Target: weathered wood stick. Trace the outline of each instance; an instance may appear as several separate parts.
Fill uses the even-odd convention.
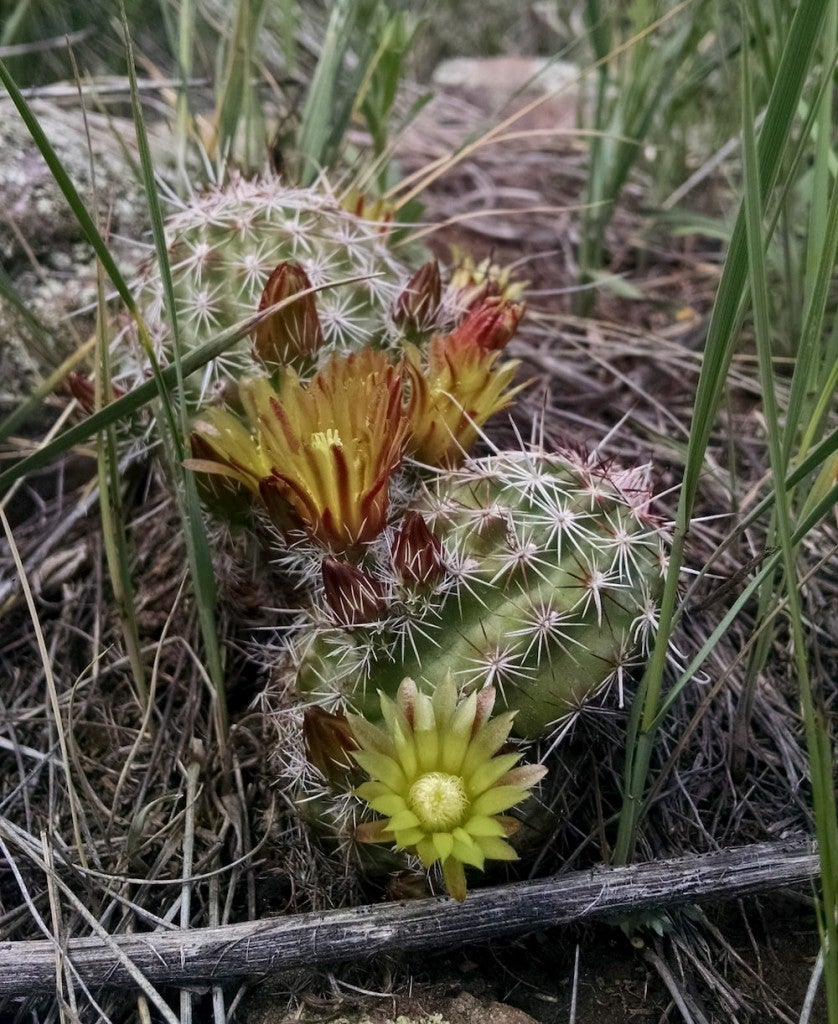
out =
[[[90,986],[132,987],[135,983],[112,949],[115,945],[154,984],[184,984],[255,975],[380,954],[445,948],[525,933],[562,924],[715,899],[726,899],[807,882],[818,873],[818,859],[810,841],[759,844],[710,854],[615,868],[603,868],[473,891],[461,905],[445,897],[267,919],[225,926],[116,936],[110,943],[94,937],[69,939],[66,951],[81,978]],[[21,995],[55,991],[56,952],[51,942],[39,941],[0,942],[0,994]]]

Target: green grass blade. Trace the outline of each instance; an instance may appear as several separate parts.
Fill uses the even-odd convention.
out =
[[[309,186],[333,158],[335,148],[344,134],[349,122],[356,92],[364,73],[363,61],[358,63],[356,89],[341,82],[341,72],[345,64],[355,26],[369,22],[378,4],[365,0],[337,0],[332,9],[319,59],[308,92],[296,138],[296,148],[303,162],[299,170],[300,184]]]
[[[215,712],[218,740],[223,747],[226,743],[228,728],[223,662],[215,615],[217,596],[211,553],[194,476],[182,466],[189,434],[189,420],[185,401],[182,353],[174,290],[169,263],[163,216],[158,195],[151,153],[145,128],[134,66],[134,55],[124,2],[120,0],[120,10],[123,27],[135,128],[155,247],[163,288],[164,303],[172,334],[178,417],[165,389],[160,395],[165,425],[164,438],[173,454],[169,467],[173,479],[187,551],[190,572],[209,676],[215,689]]]
[[[265,154],[265,141],[260,107],[252,80],[255,68],[254,58],[256,37],[261,25],[265,5],[264,0],[238,0],[233,23],[232,37],[228,43],[226,63],[217,102],[215,118],[218,152],[247,168],[262,167]],[[241,141],[241,147],[237,149],[237,141]]]
[[[754,115],[747,49],[743,51],[742,76],[746,224],[755,333],[772,472],[775,483],[775,509],[798,680],[809,758],[815,825],[821,871],[823,910],[825,981],[828,1011],[831,1022],[838,1021],[838,815],[833,779],[833,756],[826,710],[816,707],[807,659],[807,649],[795,561],[789,500],[780,483],[784,479],[786,459],[774,383],[768,278],[765,264],[761,200],[753,125]]]

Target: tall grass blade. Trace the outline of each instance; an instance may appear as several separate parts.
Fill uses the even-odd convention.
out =
[[[765,264],[761,201],[756,146],[753,129],[754,117],[752,92],[747,48],[743,48],[742,79],[746,225],[755,333],[772,475],[775,482],[775,510],[792,634],[795,666],[798,678],[809,759],[815,825],[820,863],[823,910],[823,939],[827,1004],[830,1020],[838,1022],[838,815],[833,778],[833,755],[826,709],[816,706],[807,660],[807,648],[794,552],[789,497],[781,487],[787,460],[775,391],[767,273]]]
[[[173,457],[169,461],[169,470],[175,483],[175,489],[187,550],[190,571],[209,675],[215,689],[215,712],[219,744],[226,744],[228,728],[223,664],[215,617],[217,597],[211,554],[194,475],[183,467],[185,447],[188,443],[189,425],[186,403],[180,398],[184,393],[184,377],[174,289],[169,264],[163,217],[157,192],[157,185],[141,107],[134,66],[133,48],[124,3],[119,0],[127,58],[129,82],[139,152],[156,253],[163,286],[164,302],[173,338],[173,360],[176,382],[175,396],[179,413],[177,417],[165,389],[161,395],[165,427],[164,438]]]
[[[264,162],[266,143],[262,114],[254,82],[256,37],[263,20],[265,0],[238,0],[214,117],[216,136],[215,153],[245,168],[260,168]]]

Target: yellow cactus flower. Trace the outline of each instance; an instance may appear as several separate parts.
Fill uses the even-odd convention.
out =
[[[477,263],[468,252],[455,244],[451,249],[453,268],[448,286],[449,290],[455,297],[455,305],[462,310],[466,310],[490,297],[498,297],[505,300],[516,301],[526,289],[529,281],[513,281],[511,268],[495,264],[489,257]]]
[[[376,538],[386,526],[390,476],[402,459],[408,426],[402,407],[402,378],[400,369],[392,365],[385,353],[366,348],[355,353],[334,356],[306,386],[290,371],[285,372],[278,397],[266,395],[264,381],[258,389],[243,387],[241,398],[271,467],[270,476],[259,485],[262,496],[269,509],[277,495],[286,501],[301,524],[313,538],[335,551],[343,551]]]
[[[251,433],[236,416],[224,409],[213,407],[204,410],[194,424],[191,442],[193,458],[186,461],[185,465],[194,471],[228,479],[234,485],[242,485],[255,496],[259,496],[261,482],[270,472],[270,464]]]
[[[359,749],[348,753],[371,778],[355,791],[382,818],[359,825],[356,835],[361,842],[392,842],[396,848],[415,852],[427,869],[440,862],[447,891],[457,900],[464,900],[467,891],[464,865],[483,870],[486,860],[516,860],[516,852],[506,839],[519,828],[516,819],[502,814],[527,798],[530,790],[547,772],[541,765],[516,766],[520,753],[497,754],[510,734],[514,711],[490,719],[496,693],[490,686],[459,701],[451,676],[429,696],[420,692],[412,679],[403,680],[395,702],[380,694],[384,728],[378,728],[359,715],[346,716]]]
[[[411,346],[406,348],[406,368],[410,391],[407,407],[411,428],[408,451],[419,460],[433,466],[455,466],[461,461],[476,438],[480,427],[495,413],[509,406],[515,395],[528,385],[510,386],[520,361],[514,360],[499,362],[501,353],[462,341],[455,333],[446,336],[437,335],[432,338],[427,350],[425,367],[417,349]]]
[[[314,539],[338,553],[377,537],[387,524],[389,478],[402,459],[409,424],[402,406],[402,376],[400,368],[392,365],[385,353],[366,348],[350,355],[336,355],[305,385],[291,368],[285,368],[278,392],[267,378],[246,379],[239,384],[239,395],[251,429],[223,410],[210,410],[195,424],[195,432],[202,439],[201,453],[210,457],[188,460],[189,468],[236,479],[260,496],[272,519],[282,531],[301,527]]]

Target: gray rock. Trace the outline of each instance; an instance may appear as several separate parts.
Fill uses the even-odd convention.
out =
[[[40,330],[15,308],[15,304],[0,296],[0,416],[5,415],[86,338],[93,328],[97,290],[95,257],[78,223],[22,120],[6,98],[0,105],[0,263],[19,301],[41,325]],[[148,216],[144,190],[135,177],[125,150],[133,150],[133,124],[89,113],[87,134],[80,109],[64,109],[40,100],[32,106],[44,131],[90,212],[96,196],[99,222],[122,273],[130,280],[148,249],[141,240],[147,233]],[[90,166],[91,148],[95,167],[95,193]]]

